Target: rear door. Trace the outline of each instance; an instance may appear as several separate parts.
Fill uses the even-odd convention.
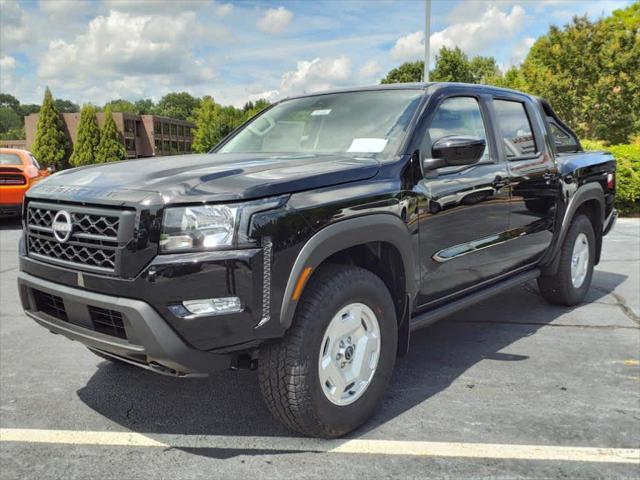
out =
[[[551,243],[558,196],[558,172],[550,143],[551,139],[545,129],[539,108],[526,97],[516,94],[510,95],[493,96],[491,104],[498,136],[499,154],[508,167],[511,195],[510,230],[513,241],[506,253],[512,269],[532,264],[539,260]]]
[[[492,97],[473,93],[468,91],[464,93],[449,93],[431,99],[423,132],[418,132],[423,138],[420,148],[425,152],[430,152],[433,143],[444,136],[461,135],[483,138],[488,142],[482,161],[474,165],[459,167],[446,167],[426,172],[415,188],[421,211],[418,215],[421,270],[422,281],[417,301],[419,307],[459,293],[466,288],[474,287],[505,272],[501,244],[504,240],[503,236],[509,227],[509,204],[508,175],[506,165],[500,158],[495,142],[488,105]]]

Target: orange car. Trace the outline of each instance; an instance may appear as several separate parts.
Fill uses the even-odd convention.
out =
[[[31,153],[25,150],[6,148],[0,148],[0,216],[11,216],[20,215],[23,200],[25,192],[33,185],[49,174],[48,170],[42,169]]]

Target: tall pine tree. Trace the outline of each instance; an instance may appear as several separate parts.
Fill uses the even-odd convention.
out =
[[[100,140],[100,134],[96,116],[96,112],[94,107],[90,105],[85,105],[81,111],[77,137],[69,163],[74,166],[78,166],[87,165],[95,163],[96,159],[97,148]]]
[[[62,119],[55,105],[50,89],[46,88],[42,106],[40,110],[36,130],[36,134],[32,150],[34,155],[43,166],[50,166],[59,169],[66,166],[66,161],[69,149],[69,143],[64,128]]]
[[[100,141],[97,149],[96,158],[96,163],[103,163],[122,160],[126,159],[126,151],[123,144],[121,135],[117,128],[112,115],[111,107],[107,105],[104,111],[104,122],[100,134]]]

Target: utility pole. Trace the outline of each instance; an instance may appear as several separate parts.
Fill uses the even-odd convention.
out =
[[[430,48],[430,31],[431,9],[431,0],[425,0],[425,43],[424,72],[423,77],[425,82],[429,82],[429,70]]]

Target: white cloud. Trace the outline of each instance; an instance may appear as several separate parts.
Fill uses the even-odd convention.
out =
[[[281,5],[280,7],[268,9],[264,15],[257,20],[256,25],[260,30],[270,34],[281,34],[288,26],[293,18],[293,13]]]
[[[190,54],[186,45],[195,26],[195,15],[192,11],[170,16],[138,16],[112,10],[108,16],[98,16],[90,22],[85,32],[76,36],[73,41],[53,40],[49,43],[49,47],[42,57],[38,71],[41,77],[64,82],[72,79],[77,81],[94,80],[101,83],[114,77],[145,75],[166,75],[170,77],[179,73],[181,81],[188,83],[209,80],[214,76],[211,68],[204,65]]]
[[[96,6],[96,3],[88,0],[40,0],[38,5],[41,11],[51,16],[64,18],[68,19],[70,17],[82,15],[87,13]]]
[[[358,80],[360,84],[361,83],[376,80],[378,75],[382,70],[382,66],[375,60],[371,60],[368,62],[359,69],[359,76]]]
[[[524,60],[533,44],[535,43],[536,39],[532,37],[526,37],[514,44],[511,50],[511,54],[507,68],[519,65]]]
[[[391,57],[396,60],[416,60],[424,57],[424,42],[425,36],[424,31],[418,31],[402,37],[397,40],[391,51]]]
[[[343,56],[333,59],[329,58],[325,59],[317,58],[311,61],[301,61],[297,62],[297,70],[286,72],[282,77],[280,88],[280,93],[286,95],[328,89],[349,79],[351,75],[351,61],[347,56]]]
[[[216,6],[215,10],[217,15],[221,17],[223,17],[229,15],[233,10],[233,6],[230,2],[225,4],[221,4],[217,6]]]
[[[165,0],[106,0],[106,4],[107,10],[117,10],[121,12],[125,12],[139,14],[171,14],[182,13],[186,11],[196,11],[204,8],[208,6],[209,2],[202,0],[181,0],[177,1]]]
[[[15,83],[14,72],[17,62],[13,57],[7,55],[3,55],[0,59],[0,90],[4,92],[13,92],[15,88]]]
[[[282,75],[279,88],[251,94],[250,99],[266,98],[272,101],[283,97],[325,90],[355,83],[352,77],[352,63],[349,57],[342,56],[335,58],[316,58],[310,61],[298,61],[296,70],[288,71]]]
[[[0,0],[0,50],[7,51],[15,47],[20,47],[22,43],[27,37],[28,30],[25,13],[16,0]]]
[[[451,47],[458,46],[469,55],[486,54],[487,47],[501,42],[510,41],[516,33],[525,26],[525,11],[520,5],[513,6],[510,12],[504,11],[494,5],[489,5],[477,20],[472,20],[455,23],[438,32],[433,33],[430,38],[430,48],[432,59],[443,46]],[[424,31],[418,31],[399,38],[391,50],[391,57],[396,60],[414,60],[424,58]]]

